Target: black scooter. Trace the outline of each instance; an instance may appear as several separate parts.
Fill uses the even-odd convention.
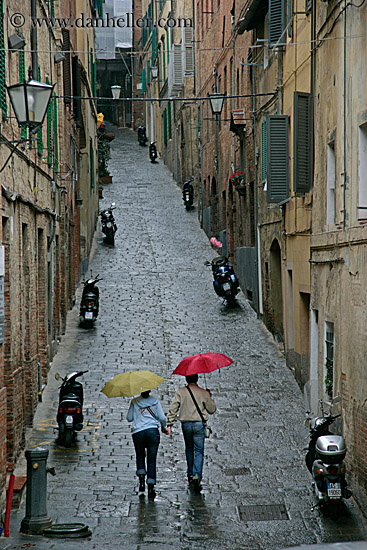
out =
[[[110,244],[114,245],[114,237],[117,230],[117,226],[112,212],[115,208],[115,203],[114,202],[108,209],[101,211],[100,216],[101,214],[102,232],[104,233],[106,242]]]
[[[331,411],[327,413],[324,410],[324,403],[320,399],[321,416],[312,417],[308,416],[305,423],[309,430],[310,439],[307,453],[305,459],[307,467],[312,476],[314,492],[317,499],[317,506],[324,508],[328,507],[352,496],[352,492],[348,489],[345,477],[346,469],[344,462],[347,450],[343,436],[334,434],[329,429],[331,425],[341,414],[332,415]],[[331,404],[339,403],[340,397],[333,397]]]
[[[147,141],[148,141],[146,135],[146,130],[145,126],[141,126],[143,125],[139,126],[137,130],[138,136],[138,142],[141,146],[145,146]]]
[[[98,274],[95,278],[91,278],[83,282],[84,286],[80,306],[80,325],[88,328],[92,327],[98,315],[99,309],[99,290],[96,283],[103,279],[100,279]]]
[[[150,159],[152,163],[156,163],[156,159],[158,158],[157,148],[155,144],[157,142],[152,142],[149,147],[149,153]]]
[[[232,265],[227,258],[218,257],[213,259],[211,262],[205,262],[205,265],[211,265],[212,269],[213,279],[214,279],[213,284],[214,289],[217,295],[223,298],[227,301],[228,306],[233,307],[236,302],[235,297],[239,291],[239,282],[236,276]]]
[[[76,431],[81,431],[83,426],[83,416],[82,412],[83,402],[83,385],[75,379],[89,371],[81,371],[79,372],[72,372],[63,379],[57,372],[55,375],[56,380],[62,379],[63,382],[60,388],[59,399],[59,403],[57,415],[57,420],[59,431],[59,441],[66,447],[70,447]]]
[[[194,195],[194,189],[192,185],[191,186],[191,181],[193,181],[193,178],[190,179],[184,182],[182,190],[182,196],[185,206],[186,210],[187,210],[191,209],[193,205]]]

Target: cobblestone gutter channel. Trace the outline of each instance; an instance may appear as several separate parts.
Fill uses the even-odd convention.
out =
[[[100,285],[100,315],[94,330],[78,328],[78,303],[68,316],[67,330],[51,369],[48,383],[29,438],[29,446],[42,446],[50,450],[48,465],[56,468],[57,476],[48,480],[48,513],[55,523],[80,522],[89,525],[93,535],[87,540],[52,540],[18,535],[19,524],[24,515],[24,508],[12,514],[10,539],[0,538],[0,548],[21,548],[30,541],[35,549],[102,549],[158,550],[168,548],[184,550],[270,550],[303,543],[367,539],[366,524],[354,503],[348,502],[345,515],[336,522],[310,510],[312,503],[310,476],[304,465],[303,402],[297,384],[269,335],[241,293],[236,308],[228,309],[213,291],[211,273],[202,263],[214,256],[207,238],[198,225],[197,209],[185,212],[180,190],[161,161],[156,166],[149,163],[147,148],[138,147],[135,133],[115,129],[110,168],[114,183],[105,186],[101,208],[117,202],[116,217],[118,229],[115,248],[104,244],[101,232],[97,233],[96,249],[90,268],[104,278]],[[209,422],[215,433],[207,442],[202,495],[192,494],[187,488],[183,440],[178,426],[168,438],[162,435],[158,461],[157,499],[152,503],[138,498],[132,440],[126,417],[129,399],[106,399],[99,389],[117,373],[136,368],[149,368],[167,379],[157,390],[166,413],[174,392],[183,379],[170,374],[183,357],[201,351],[219,351],[233,358],[236,364],[207,376],[207,382],[219,409]],[[85,394],[85,427],[72,448],[67,450],[56,444],[55,422],[58,392],[55,372],[62,374],[78,369],[90,371],[83,377]]]

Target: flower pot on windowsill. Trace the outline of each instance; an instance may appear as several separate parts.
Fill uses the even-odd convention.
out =
[[[112,176],[110,175],[106,175],[104,176],[100,176],[99,178],[101,183],[105,184],[112,183]]]

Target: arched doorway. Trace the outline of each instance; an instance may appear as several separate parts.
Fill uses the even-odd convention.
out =
[[[277,339],[282,341],[284,340],[283,331],[283,305],[282,286],[281,263],[281,251],[277,239],[274,239],[270,249],[270,304],[272,312],[272,318],[273,332]]]

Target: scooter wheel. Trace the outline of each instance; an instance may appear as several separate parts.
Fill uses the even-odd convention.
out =
[[[68,428],[66,428],[64,434],[64,446],[68,448],[71,447],[72,439],[72,429]]]
[[[227,299],[227,303],[229,307],[234,307],[236,305],[236,301],[234,296],[232,295],[231,295],[226,298]]]

